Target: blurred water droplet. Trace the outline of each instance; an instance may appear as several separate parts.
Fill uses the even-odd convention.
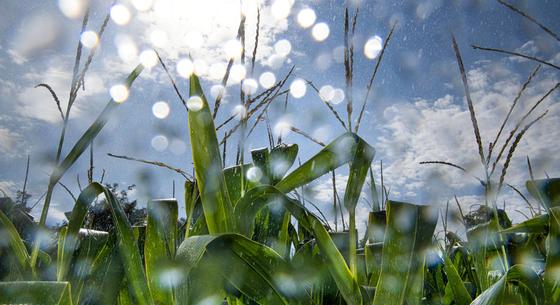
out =
[[[194,66],[191,60],[189,59],[181,59],[177,64],[177,68],[176,66],[177,71],[181,77],[189,79],[188,78],[191,76],[194,71]]]
[[[58,2],[59,8],[64,15],[68,18],[74,19],[79,17],[82,16],[86,9],[88,5],[88,1],[82,0],[59,0]]]
[[[337,88],[333,90],[333,96],[331,100],[331,103],[336,105],[341,103],[345,98],[345,94],[343,90],[339,88]]]
[[[225,89],[222,85],[218,84],[217,85],[213,85],[210,90],[210,94],[214,99],[218,98],[219,95],[222,95],[222,98],[225,94]]]
[[[115,102],[120,103],[124,102],[128,97],[129,95],[129,91],[127,87],[122,84],[118,84],[113,86],[110,89],[110,95]]]
[[[80,37],[80,41],[83,46],[87,48],[91,48],[95,47],[98,43],[98,36],[96,32],[92,31],[86,31],[82,33]]]
[[[154,103],[152,107],[152,112],[155,117],[159,119],[164,119],[169,115],[170,109],[168,104],[164,101],[159,101],[155,103]]]
[[[251,78],[249,78],[242,81],[242,89],[245,94],[249,95],[253,95],[257,92],[258,88],[258,84],[257,81]]]
[[[153,137],[151,141],[151,145],[156,151],[161,152],[167,149],[169,143],[167,137],[163,135],[158,135],[154,137]]]
[[[202,109],[204,104],[202,99],[198,96],[191,96],[187,101],[187,107],[189,111],[198,111]]]
[[[253,167],[249,168],[246,175],[248,180],[252,182],[256,182],[260,181],[263,175],[262,171],[257,167]]]
[[[240,41],[236,39],[232,39],[232,40],[227,41],[224,46],[224,50],[225,54],[228,59],[236,59],[240,58],[243,51],[243,47]]]
[[[118,25],[125,25],[129,22],[131,18],[131,14],[127,7],[121,4],[116,4],[111,8],[110,13],[111,19]]]
[[[194,68],[194,73],[198,76],[204,76],[207,74],[208,70],[208,66],[206,62],[202,59],[198,59],[193,62]]]
[[[327,102],[331,101],[334,95],[334,89],[333,87],[329,85],[324,85],[326,86],[322,86],[319,91],[319,95],[322,100]]]
[[[232,115],[234,115],[237,120],[240,120],[246,117],[247,113],[246,109],[244,105],[238,105],[234,107],[232,111]]]
[[[237,84],[241,82],[246,76],[246,69],[244,65],[240,64],[235,64],[231,67],[229,81],[233,84]]]
[[[151,68],[157,65],[158,61],[157,55],[154,50],[149,49],[151,50],[145,50],[141,52],[139,58],[140,62],[143,66],[147,68]]]
[[[282,39],[275,43],[274,48],[275,52],[279,55],[285,57],[289,55],[291,51],[292,47],[290,42],[288,40],[284,39]]]
[[[371,59],[375,59],[380,53],[382,49],[383,45],[382,38],[376,35],[368,40],[364,46],[364,53],[367,58]]]
[[[287,18],[290,14],[292,6],[291,1],[285,0],[276,0],[271,6],[271,11],[274,18],[278,20],[282,20]]]
[[[298,78],[293,81],[290,86],[290,94],[295,98],[299,98],[303,97],[306,93],[307,86],[304,80]]]
[[[262,87],[266,89],[273,87],[276,81],[276,78],[274,73],[270,72],[265,72],[261,74],[259,78],[259,82]]]
[[[297,21],[299,25],[303,28],[308,28],[312,26],[315,23],[316,19],[316,14],[314,10],[310,8],[305,8],[301,10],[300,10],[297,16]]]
[[[134,7],[139,11],[145,11],[149,10],[152,6],[153,4],[153,0],[133,0],[131,1]]]
[[[328,25],[327,24],[322,22],[323,23],[317,23],[312,29],[312,35],[315,40],[320,42],[326,40],[328,37],[330,33],[330,29]]]

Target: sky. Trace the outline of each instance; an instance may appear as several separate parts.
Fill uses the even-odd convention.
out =
[[[322,148],[298,134],[287,130],[285,126],[294,126],[326,144],[345,131],[325,105],[326,99],[347,123],[343,57],[344,35],[343,29],[345,1],[305,0],[205,0],[124,0],[120,1],[86,0],[1,0],[0,15],[0,188],[12,197],[23,186],[27,156],[31,158],[28,188],[33,205],[46,190],[61,129],[60,115],[49,91],[34,86],[41,83],[49,84],[60,98],[62,109],[66,108],[77,44],[81,41],[86,55],[94,44],[98,47],[70,116],[69,127],[63,150],[63,156],[98,115],[111,96],[119,93],[113,90],[140,61],[149,67],[142,74],[94,144],[94,178],[124,186],[137,185],[131,196],[144,206],[148,198],[173,197],[173,186],[182,208],[182,176],[164,169],[110,157],[107,153],[163,162],[192,173],[192,162],[186,112],[162,68],[154,62],[153,49],[160,53],[183,95],[188,95],[188,76],[192,71],[201,77],[206,94],[212,105],[229,57],[235,61],[216,122],[220,123],[233,114],[239,114],[241,82],[247,91],[261,92],[275,80],[281,80],[293,66],[295,71],[284,86],[290,91],[286,110],[283,97],[271,102],[268,114],[274,136],[299,145],[299,159],[303,163]],[[348,3],[351,9],[360,8],[354,38],[354,83],[352,91],[354,110],[364,102],[368,83],[392,25],[395,30],[386,50],[367,102],[359,133],[376,151],[373,167],[376,181],[380,181],[380,160],[383,164],[384,181],[391,199],[442,207],[456,195],[465,212],[483,203],[483,189],[473,176],[483,176],[463,87],[451,42],[451,33],[455,36],[462,54],[485,150],[493,139],[518,91],[537,65],[534,61],[472,49],[471,44],[522,52],[560,65],[560,43],[531,22],[494,1],[417,1],[353,0]],[[527,122],[548,110],[545,117],[529,129],[517,146],[505,180],[525,193],[524,183],[529,177],[525,158],[530,157],[536,178],[559,176],[560,122],[559,96],[555,91],[537,107]],[[559,80],[558,70],[543,65],[515,107],[498,147],[522,115]],[[556,32],[560,32],[560,1],[510,1]],[[309,186],[305,194],[333,223],[331,177],[326,175]],[[78,177],[83,188],[87,180],[89,157],[83,156],[61,180],[75,195],[79,194]],[[64,220],[64,213],[72,208],[72,199],[63,188],[57,187],[47,221],[52,225]],[[505,187],[498,200],[517,222],[529,212],[521,198],[510,189]],[[261,122],[245,143],[245,160],[249,159],[250,150],[268,145],[266,125]],[[236,39],[241,14],[246,16],[246,65],[241,64],[240,43]],[[358,209],[358,226],[362,228],[367,218],[369,193],[365,188]],[[467,174],[445,166],[419,164],[430,159],[452,162],[467,168]],[[260,11],[259,38],[254,70],[250,68],[257,24],[257,6]],[[342,167],[337,173],[337,189],[343,194],[348,170]],[[228,144],[227,166],[235,164],[236,136]],[[105,32],[98,42],[95,35],[109,11],[111,16]],[[88,4],[91,16],[83,34],[81,30],[82,17]],[[318,95],[304,80],[310,80],[324,94]],[[43,203],[40,199],[32,214],[39,215]],[[235,124],[235,120],[217,133],[219,137]],[[503,161],[492,179],[498,180]],[[357,114],[355,110],[352,125],[356,124]]]

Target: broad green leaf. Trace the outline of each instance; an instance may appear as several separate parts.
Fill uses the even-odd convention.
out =
[[[384,304],[393,305],[400,305],[417,290],[413,282],[417,281],[422,278],[426,249],[431,245],[432,237],[437,221],[437,213],[433,212],[431,207],[414,205],[400,202],[389,201],[387,207],[387,224],[382,255],[381,273],[376,288],[376,292],[373,304],[378,305]]]
[[[259,186],[248,191],[242,199],[237,203],[235,211],[235,218],[240,228],[246,232],[250,232],[252,220],[259,211],[266,206],[279,204],[284,206],[298,221],[299,225],[314,233],[321,254],[329,268],[329,270],[347,304],[362,304],[362,299],[359,286],[356,279],[352,275],[342,255],[337,248],[324,226],[317,217],[312,214],[298,202],[288,197],[278,189],[272,186]]]
[[[20,266],[22,271],[29,269],[29,261],[30,257],[26,247],[18,232],[13,224],[7,216],[0,210],[0,232],[3,232],[2,239],[7,239],[9,247],[16,258]]]
[[[530,219],[520,223],[516,224],[511,227],[501,231],[501,233],[548,233],[549,229],[549,215],[548,213]],[[560,211],[560,207],[552,208],[552,209]]]
[[[191,107],[188,116],[188,121],[194,166],[197,181],[208,229],[211,234],[226,232],[230,232],[229,216],[233,210],[222,168],[221,152],[218,143],[214,122],[206,99],[203,93],[198,77],[191,75],[190,80],[190,97],[189,102],[197,107]]]
[[[227,289],[226,283],[230,285],[247,297],[261,304],[289,304],[288,300],[290,296],[281,276],[289,274],[288,265],[275,251],[263,245],[253,241],[241,235],[231,234],[194,236],[189,238],[182,243],[177,252],[177,261],[184,267],[184,274],[188,275],[188,282],[186,286],[181,286],[179,290],[187,289],[194,294],[198,292],[189,286],[196,285],[197,280],[206,280],[221,284],[221,289]],[[206,299],[219,292],[215,291],[209,296],[202,296]],[[179,291],[179,295],[189,295],[183,291]],[[222,301],[216,298],[215,300],[219,305]]]
[[[153,304],[143,267],[139,250],[132,228],[120,203],[116,200],[111,192],[100,184],[94,182],[84,189],[78,198],[69,222],[66,240],[64,247],[65,259],[64,259],[66,267],[58,273],[62,276],[67,273],[69,262],[65,260],[75,249],[77,238],[69,234],[75,229],[73,228],[81,226],[86,209],[98,195],[104,194],[112,215],[117,236],[118,247],[125,273],[129,283],[131,292],[135,298],[137,304],[144,305],[149,305]]]
[[[467,305],[471,303],[472,299],[465,286],[454,264],[447,254],[444,254],[444,270],[447,276],[448,284],[452,291],[454,301],[456,305]]]
[[[262,176],[259,182],[261,184],[271,184],[271,174],[269,170],[270,158],[270,153],[267,147],[251,150],[251,154],[253,163],[253,165],[261,170]]]
[[[370,181],[370,189],[372,200],[372,212],[376,212],[381,210],[381,205],[379,201],[379,196],[377,190],[373,173],[373,171],[370,167],[369,171]]]
[[[560,206],[560,178],[551,178],[553,179],[532,180],[526,181],[526,187],[530,194],[542,204],[546,209],[550,208]]]
[[[226,181],[226,183],[230,200],[234,205],[241,197],[242,190],[247,190],[255,186],[246,178],[247,171],[253,166],[249,163],[237,165],[225,168],[223,171]]]
[[[269,161],[269,169],[271,176],[271,183],[275,184],[281,180],[292,166],[297,156],[298,152],[298,144],[280,144],[272,149],[270,152]]]
[[[560,303],[560,208],[554,208],[549,210],[549,220],[550,232],[546,240],[546,247],[547,251],[546,256],[546,261],[544,273],[544,286],[547,304],[556,305]]]
[[[23,281],[19,282],[0,282],[0,304],[31,304],[54,305],[72,305],[71,292],[70,284],[66,282],[27,281]]]
[[[190,235],[191,227],[193,224],[194,213],[196,204],[199,200],[198,189],[195,181],[186,180],[184,186],[185,190],[184,191],[184,195],[186,215],[187,217],[185,227],[185,232],[184,239],[188,238]]]
[[[530,268],[523,265],[514,265],[500,279],[477,297],[470,305],[492,305],[521,304],[527,304],[534,305],[545,304],[544,293],[542,281],[538,275]],[[515,285],[516,288],[512,294],[511,288]]]
[[[149,200],[147,211],[148,210],[146,231],[144,249],[145,265],[148,282],[154,301],[158,304],[173,304],[173,297],[171,288],[177,285],[173,282],[173,277],[168,275],[173,272],[173,268],[170,266],[171,260],[175,257],[176,247],[175,243],[177,235],[178,205],[176,199]]]

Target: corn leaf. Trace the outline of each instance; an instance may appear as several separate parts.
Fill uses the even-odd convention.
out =
[[[165,276],[165,272],[170,272],[170,269],[166,267],[175,256],[176,249],[175,242],[177,235],[178,205],[176,199],[164,199],[160,200],[153,200],[148,203],[148,212],[144,251],[146,274],[152,295],[156,304],[173,304],[173,297],[171,288],[175,284],[169,282],[171,279]]]
[[[7,216],[0,210],[0,230],[7,233],[8,243],[13,255],[15,256],[21,268],[21,271],[28,270],[30,265],[29,266],[29,261],[30,257],[26,247],[18,232],[13,224]],[[3,236],[2,239],[7,238]]]
[[[550,215],[549,217],[550,221],[549,225],[551,229],[546,241],[546,248],[547,248],[545,269],[544,276],[544,287],[546,295],[546,304],[556,304],[560,303],[560,278],[559,274],[560,266],[560,208],[554,208],[549,210]]]
[[[188,282],[183,286],[179,288],[179,295],[186,295],[192,298],[213,300],[220,305],[222,300],[215,296],[221,294],[217,291],[208,291],[201,296],[199,291],[192,287],[199,287],[200,281],[210,281],[216,283],[221,283],[220,288],[225,290],[230,286],[252,300],[261,304],[290,304],[288,300],[291,296],[287,294],[279,275],[288,271],[289,266],[276,252],[265,246],[240,235],[231,234],[193,236],[184,241],[179,248],[177,254],[177,261],[183,266],[185,274],[188,274]],[[211,276],[209,274],[218,274],[219,278]]]
[[[447,254],[444,254],[444,264],[443,268],[447,276],[448,284],[452,291],[454,301],[456,305],[467,305],[471,303],[472,299],[465,286],[455,266]]]
[[[553,207],[560,206],[560,178],[551,178],[553,179],[530,180],[526,182],[526,187],[530,194],[541,203],[544,207],[548,209]]]
[[[241,231],[247,234],[251,231],[254,218],[261,209],[272,204],[277,205],[283,205],[298,221],[299,225],[314,233],[321,254],[324,258],[329,268],[329,270],[341,294],[348,304],[362,304],[362,299],[359,285],[347,266],[343,256],[339,251],[325,228],[318,218],[312,214],[298,202],[288,197],[278,189],[272,186],[259,186],[248,191],[242,199],[236,204],[235,215],[236,222]]]
[[[542,281],[538,275],[529,267],[522,265],[515,265],[508,270],[500,279],[486,290],[481,293],[470,305],[489,305],[520,304],[528,304],[533,305],[544,304],[544,294]],[[512,292],[513,287],[517,288]]]
[[[415,292],[414,282],[419,280],[424,272],[423,268],[426,248],[431,245],[432,236],[437,222],[437,213],[433,213],[430,206],[420,206],[401,202],[389,201],[387,207],[387,223],[382,255],[381,273],[377,284],[373,305],[385,304],[392,305],[400,305],[404,303],[405,299]]]
[[[0,304],[32,304],[55,305],[72,305],[70,284],[67,282],[54,282],[32,281],[22,281],[18,282],[0,282]]]
[[[202,107],[197,110],[191,109],[188,114],[188,120],[195,173],[208,229],[211,234],[231,231],[228,217],[233,210],[230,200],[225,178],[222,169],[221,153],[219,147],[213,119],[206,99],[204,95],[198,78],[193,74],[190,78],[190,93],[191,99],[198,97],[202,103]]]

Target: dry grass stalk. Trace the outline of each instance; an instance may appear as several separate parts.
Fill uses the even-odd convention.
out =
[[[305,79],[306,83],[311,86],[313,90],[317,93],[323,103],[327,106],[333,115],[334,115],[338,122],[340,122],[343,127],[343,128],[347,130],[346,124],[344,122],[341,118],[339,114],[329,102],[325,101],[321,98],[319,89],[309,80]]]
[[[507,2],[502,0],[498,0],[498,2],[513,11],[526,18],[538,26],[544,31],[555,39],[560,42],[560,37],[555,33],[547,27],[542,24],[537,20],[528,14],[511,4],[507,3]]]
[[[160,63],[167,75],[170,81],[171,82],[175,92],[179,98],[188,113],[188,108],[186,104],[186,101],[180,92],[176,83],[169,71],[166,65],[162,59],[160,55],[157,51],[155,51],[157,56]]]
[[[121,155],[117,155],[109,153],[106,154],[109,156],[115,158],[128,160],[156,166],[168,169],[176,172],[183,176],[185,179],[189,180],[193,180],[193,177],[189,174],[182,170],[183,169],[176,168],[165,163],[159,161],[155,161],[145,160],[127,156]]]
[[[524,54],[518,52],[510,51],[505,50],[496,48],[483,47],[476,45],[471,45],[473,49],[476,49],[485,51],[489,51],[493,52],[506,54],[523,58],[538,62],[556,69],[560,70],[560,66],[558,66],[547,61],[536,57]]]

